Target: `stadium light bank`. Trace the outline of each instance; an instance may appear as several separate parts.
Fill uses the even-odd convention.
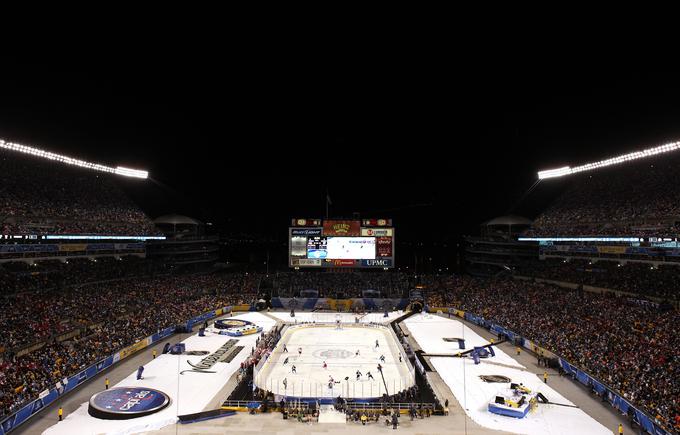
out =
[[[81,167],[93,170],[115,174],[128,177],[147,179],[149,175],[147,171],[131,169],[119,166],[114,168],[103,165],[88,162],[68,157],[31,147],[5,141],[0,138],[0,148],[23,153],[67,164]]]
[[[550,178],[560,177],[580,172],[588,171],[596,169],[619,164],[635,160],[673,151],[680,149],[680,141],[679,141],[640,151],[634,152],[611,158],[597,162],[590,163],[573,168],[568,166],[555,169],[540,171],[538,173],[539,180]]]

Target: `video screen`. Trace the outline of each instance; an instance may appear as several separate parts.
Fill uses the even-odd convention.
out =
[[[368,259],[376,259],[376,239],[373,237],[327,237],[327,245],[328,259],[353,259],[357,260]]]
[[[300,236],[292,236],[291,239],[291,255],[297,257],[306,257],[307,253],[306,248],[307,238]]]
[[[312,259],[324,259],[328,258],[327,243],[327,237],[310,237],[307,241],[307,258]]]

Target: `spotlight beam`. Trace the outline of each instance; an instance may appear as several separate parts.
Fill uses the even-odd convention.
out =
[[[132,169],[119,166],[114,168],[99,164],[89,162],[61,155],[46,151],[40,149],[6,141],[0,139],[0,148],[12,151],[19,152],[50,160],[57,161],[62,163],[108,173],[129,177],[147,179],[149,175],[147,171]]]
[[[586,164],[572,168],[567,166],[561,168],[539,171],[538,176],[539,180],[550,178],[560,177],[580,172],[588,171],[605,167],[624,163],[630,161],[649,157],[654,155],[666,153],[678,150],[680,147],[680,141],[678,141],[640,151],[630,153],[600,161]]]

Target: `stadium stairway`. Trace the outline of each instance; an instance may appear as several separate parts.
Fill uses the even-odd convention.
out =
[[[317,302],[318,298],[307,298],[303,305],[303,310],[312,310],[315,306]]]

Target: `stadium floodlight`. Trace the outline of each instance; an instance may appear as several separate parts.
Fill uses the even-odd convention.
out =
[[[75,166],[77,166],[93,170],[115,174],[123,176],[146,179],[148,178],[148,172],[146,171],[127,168],[119,166],[114,168],[99,164],[84,161],[46,151],[40,149],[6,141],[0,139],[0,148],[23,153]]]
[[[648,157],[659,154],[675,151],[680,149],[680,141],[670,143],[656,147],[630,153],[600,161],[586,164],[572,168],[568,166],[555,169],[540,171],[538,173],[539,180],[550,178],[560,177],[586,171],[623,163],[630,161]]]

